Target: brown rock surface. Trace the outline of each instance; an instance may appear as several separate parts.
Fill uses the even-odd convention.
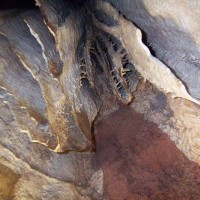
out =
[[[161,131],[154,123],[145,121],[142,115],[137,113],[128,106],[122,106],[119,110],[106,119],[102,120],[98,125],[96,136],[97,151],[93,161],[95,167],[103,169],[104,177],[104,199],[109,200],[145,200],[150,199],[161,200],[165,199],[170,200],[178,199],[183,200],[200,199],[200,167],[195,163],[187,159],[184,155],[169,138],[166,134]]]
[[[15,185],[19,178],[19,176],[10,169],[7,167],[1,164],[0,165],[0,199],[4,200],[5,198],[5,200],[9,199],[9,200],[14,198],[14,189]]]

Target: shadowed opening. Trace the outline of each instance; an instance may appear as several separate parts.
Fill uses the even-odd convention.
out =
[[[15,9],[32,9],[37,8],[36,3],[35,5],[35,0],[7,0],[5,1],[0,1],[0,10]]]

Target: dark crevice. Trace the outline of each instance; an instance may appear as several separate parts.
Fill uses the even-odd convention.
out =
[[[100,64],[100,60],[99,62],[98,57],[94,52],[90,52],[91,62],[92,62],[92,66],[95,66],[95,68],[97,72],[97,74],[101,74],[105,72],[104,71],[101,65]],[[95,49],[95,53],[97,51],[96,47]]]
[[[182,83],[185,87],[188,93],[189,91],[189,89],[187,85],[182,79],[181,77],[177,75],[177,72],[162,59],[158,58],[156,54],[156,52],[153,47],[152,47],[148,41],[147,35],[144,31],[140,29],[140,30],[142,34],[142,41],[146,46],[149,50],[152,56],[153,56],[163,63],[163,64],[167,66],[167,69],[168,67],[177,79],[181,80]]]
[[[34,9],[38,8],[35,3],[35,0],[5,0],[7,1],[2,0],[1,2],[0,0],[0,10],[16,9]]]
[[[74,10],[78,10],[82,8],[83,8],[88,1],[89,0],[65,0],[66,4],[72,9]]]
[[[152,56],[156,57],[157,59],[156,54],[156,53],[152,46],[150,44],[148,40],[148,38],[147,34],[144,30],[143,31],[139,25],[138,25],[133,21],[129,18],[125,16],[126,15],[119,10],[117,8],[114,4],[110,2],[111,5],[117,10],[119,14],[123,15],[124,18],[132,23],[133,23],[133,25],[141,31],[142,37],[142,42],[145,43],[143,44],[147,46]]]
[[[143,44],[145,44],[148,48],[152,56],[156,57],[156,52],[155,51],[148,41],[148,37],[146,33],[142,30],[140,28],[140,30],[142,34],[142,40]]]
[[[185,87],[188,93],[192,96],[192,92],[191,94],[190,89],[186,82],[186,81],[183,80],[182,77],[177,74],[176,70],[171,67],[163,58],[159,57],[159,49],[155,49],[155,48],[151,43],[149,37],[148,39],[148,34],[145,30],[144,32],[144,26],[143,28],[127,15],[119,10],[119,7],[117,6],[113,3],[109,1],[112,6],[117,10],[119,14],[123,15],[124,18],[129,21],[137,28],[141,31],[142,37],[142,41],[144,45],[148,48],[152,56],[156,58],[165,65],[166,65],[167,69],[168,67],[177,79],[181,80],[182,83]],[[198,100],[198,97],[194,97],[197,98]]]
[[[118,22],[113,18],[102,10],[98,9],[95,9],[93,12],[96,18],[99,22],[104,24],[110,27],[117,26],[118,24]]]

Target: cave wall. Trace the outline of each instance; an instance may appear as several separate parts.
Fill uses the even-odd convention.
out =
[[[72,199],[96,200],[129,199],[181,199],[184,194],[184,199],[198,199],[200,151],[199,130],[200,126],[199,87],[199,63],[198,55],[199,51],[198,12],[200,5],[198,1],[166,1],[150,0],[96,1],[36,0],[37,9],[25,9],[20,9],[0,10],[0,171],[0,198],[5,199],[27,200],[34,199]],[[152,183],[150,179],[155,180],[152,188],[147,186]],[[184,185],[188,186],[184,193]],[[166,153],[166,159],[161,158]],[[173,165],[177,157],[178,161]]]

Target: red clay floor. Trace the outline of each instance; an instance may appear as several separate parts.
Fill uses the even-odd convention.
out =
[[[104,174],[104,199],[107,200],[200,200],[200,167],[192,161],[188,160],[169,138],[166,134],[161,131],[155,124],[144,120],[142,115],[137,113],[128,106],[122,106],[118,111],[114,113],[108,118],[103,120],[97,125],[96,140],[96,154],[93,160],[93,164],[95,168],[102,167]]]

